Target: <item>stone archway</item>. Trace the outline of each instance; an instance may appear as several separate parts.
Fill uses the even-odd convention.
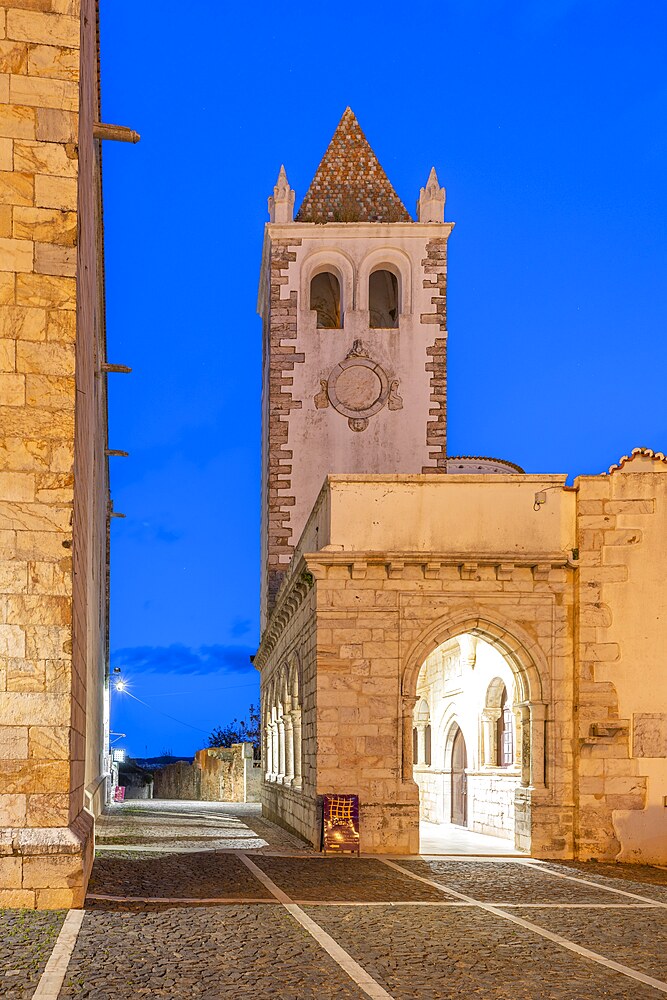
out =
[[[515,683],[517,715],[517,757],[520,762],[520,783],[514,794],[514,830],[515,846],[523,850],[530,850],[533,818],[532,809],[534,800],[544,795],[547,763],[545,757],[545,724],[550,686],[550,675],[546,658],[534,639],[518,624],[487,613],[482,616],[476,608],[474,613],[462,611],[455,615],[443,616],[426,627],[411,644],[403,661],[401,691],[403,712],[402,731],[402,765],[404,782],[413,781],[413,749],[412,732],[414,707],[418,699],[418,677],[429,654],[450,640],[470,636],[482,639],[497,650],[510,669]]]

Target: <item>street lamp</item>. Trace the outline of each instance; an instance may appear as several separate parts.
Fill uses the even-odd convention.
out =
[[[110,767],[111,783],[110,789],[112,800],[117,800],[118,776],[118,764],[124,760],[124,750],[122,758],[119,750],[114,750],[111,745],[126,734],[112,732],[110,728],[111,714],[111,697],[110,695],[111,687],[119,692],[124,692],[127,688],[126,682],[121,678],[121,667],[114,667],[112,672],[113,676],[113,682],[110,686],[109,697],[109,745],[108,750]]]

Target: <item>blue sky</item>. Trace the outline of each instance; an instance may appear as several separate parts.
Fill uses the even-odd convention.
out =
[[[266,202],[283,161],[299,203],[345,107],[350,104],[409,212],[433,164],[447,190],[446,218],[457,223],[449,244],[449,452],[506,457],[532,472],[599,473],[636,445],[667,449],[664,389],[667,313],[667,4],[610,0],[461,0],[428,5],[365,2],[340,8],[310,3],[232,5],[218,0],[140,4],[101,0],[103,118],[141,132],[139,145],[104,144],[108,357],[133,367],[132,376],[110,376],[110,447],[130,451],[129,459],[111,459],[114,506],[128,516],[112,523],[112,665],[123,667],[133,693],[152,709],[117,695],[112,721],[131,753],[193,753],[214,726],[244,715],[259,691],[249,657],[258,643],[260,386],[261,328],[255,309]]]

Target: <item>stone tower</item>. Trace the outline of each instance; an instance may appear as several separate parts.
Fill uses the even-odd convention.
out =
[[[263,394],[262,573],[262,625],[267,621],[283,576],[327,473],[424,473],[446,471],[446,297],[447,241],[454,224],[444,222],[445,193],[433,169],[419,197],[415,222],[398,197],[349,107],[344,113],[295,218],[294,193],[282,167],[269,204],[270,221],[266,227],[258,310],[263,317],[264,345]]]

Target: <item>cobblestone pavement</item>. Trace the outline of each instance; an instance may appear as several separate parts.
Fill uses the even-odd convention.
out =
[[[183,854],[124,856],[120,857],[105,855],[96,859],[88,890],[90,897],[99,894],[117,897],[174,898],[205,899],[241,898],[251,900],[272,899],[271,894],[235,855],[209,852]]]
[[[531,933],[478,910],[462,907],[443,908],[405,906],[368,908],[360,914],[359,908],[309,907],[306,912],[327,931],[397,1000],[412,1000],[416,997],[437,1000],[471,996],[499,1000],[594,1000],[604,997],[619,1000],[653,1000],[663,994],[561,949]]]
[[[630,915],[624,910],[606,910],[595,913],[584,910],[565,909],[517,908],[515,913],[572,941],[618,962],[631,966],[636,964],[637,956],[641,954],[641,967],[644,972],[658,979],[664,979],[667,972],[667,910],[636,910]]]
[[[32,997],[42,972],[51,953],[64,919],[64,913],[56,911],[0,910],[0,997],[4,1000],[28,1000]]]
[[[417,858],[323,857],[307,850],[250,811],[209,809],[207,803],[152,803],[141,813],[125,810],[112,816],[112,837],[124,829],[122,850],[102,849],[96,858],[86,908],[58,1000],[137,1000],[145,996],[173,1000],[365,1000],[442,1000],[467,996],[496,1000],[656,1000],[667,993],[667,870],[645,866],[459,858]],[[0,912],[0,998],[14,1000],[30,999],[65,916],[60,913]],[[261,845],[251,850],[203,850],[196,817],[204,819],[203,837],[212,827],[216,841],[228,821],[242,825]],[[187,829],[187,853],[175,833]],[[160,850],[147,851],[157,836]]]
[[[365,996],[305,931],[279,906],[228,906],[204,908],[164,908],[158,913],[87,913],[60,994],[60,999],[126,1000],[145,997],[175,1000],[256,1000],[277,997],[293,1000],[358,1000]]]
[[[155,851],[223,850],[227,849],[298,853],[313,853],[311,848],[300,840],[262,818],[260,804],[226,803],[165,800],[134,800],[121,804],[113,805],[97,820],[96,849],[115,849]]]
[[[550,862],[544,867],[565,875],[581,877],[587,880],[618,888],[667,903],[667,869],[654,866],[589,862]],[[616,885],[617,881],[624,885]]]
[[[399,861],[401,866],[417,875],[440,882],[457,892],[470,895],[479,900],[498,904],[527,902],[536,903],[587,903],[608,904],[619,899],[612,900],[608,891],[554,876],[542,871],[540,866],[531,866],[508,862],[476,862],[445,860],[406,860]],[[626,905],[641,902],[624,896],[623,901]],[[576,871],[563,871],[568,875],[577,875]],[[581,878],[588,878],[582,872]]]
[[[261,857],[256,862],[262,871],[294,900],[380,902],[390,900],[399,902],[414,901],[442,901],[442,894],[439,890],[418,882],[387,867],[379,861],[369,858],[350,859],[346,858],[296,859]]]

